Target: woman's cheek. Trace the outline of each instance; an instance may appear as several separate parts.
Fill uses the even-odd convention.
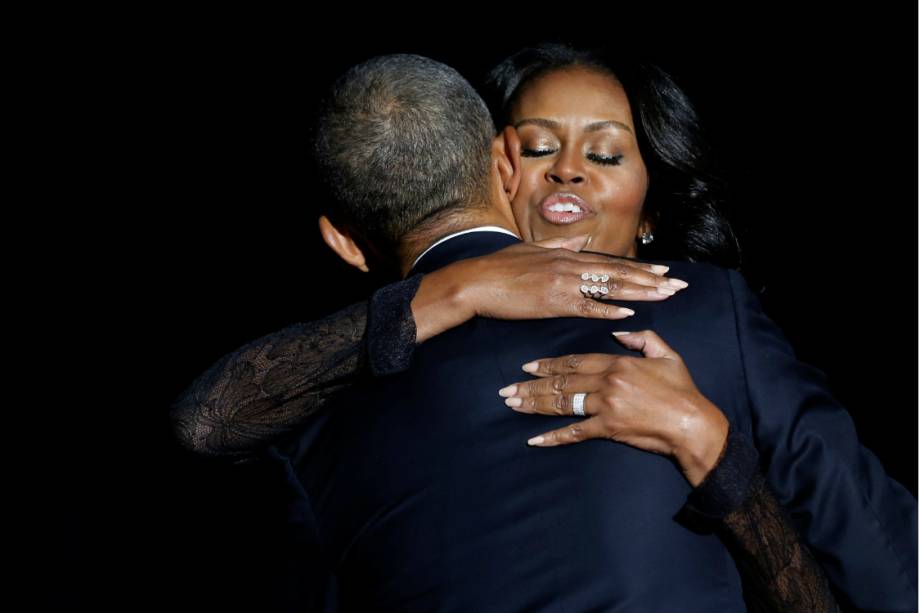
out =
[[[620,181],[611,185],[600,198],[600,201],[608,203],[604,208],[613,210],[622,214],[637,214],[642,209],[647,191],[648,183],[647,175],[641,175],[628,180]]]
[[[640,209],[644,204],[649,185],[649,176],[644,162],[640,162],[639,167],[634,176],[634,179],[630,185],[632,189],[632,200],[637,201]]]

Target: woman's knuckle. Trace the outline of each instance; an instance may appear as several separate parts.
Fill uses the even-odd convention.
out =
[[[609,418],[615,415],[617,408],[617,398],[616,393],[608,392],[600,394],[601,413]]]
[[[566,399],[564,395],[556,395],[553,399],[553,407],[558,414],[564,414],[566,409]]]
[[[586,316],[590,315],[594,313],[596,309],[596,303],[591,300],[580,300],[576,305],[576,310],[577,314],[582,316]]]
[[[606,411],[601,417],[601,424],[603,428],[606,432],[612,432],[616,430],[618,426],[618,419],[613,411]]]
[[[553,390],[557,392],[561,392],[566,389],[567,381],[567,374],[560,374],[556,375],[552,378],[552,386]]]
[[[552,265],[556,267],[561,272],[568,269],[570,265],[569,259],[567,254],[567,250],[563,249],[554,249],[552,252]]]
[[[557,278],[561,278],[567,273],[566,267],[564,262],[557,258],[554,258],[548,263],[544,269],[546,272],[554,277],[554,281]]]

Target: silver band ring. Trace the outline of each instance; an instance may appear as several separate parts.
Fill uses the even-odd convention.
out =
[[[584,404],[586,393],[578,393],[574,394],[572,403],[573,407],[573,414],[576,416],[585,417]]]

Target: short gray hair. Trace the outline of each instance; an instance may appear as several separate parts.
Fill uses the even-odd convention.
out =
[[[488,202],[488,183],[492,139],[496,133],[487,107],[472,86],[454,69],[428,58],[401,54],[376,57],[354,67],[337,80],[317,120],[314,147],[315,160],[336,201],[325,212],[363,234],[365,239],[380,246],[392,247],[429,217],[482,205]]]

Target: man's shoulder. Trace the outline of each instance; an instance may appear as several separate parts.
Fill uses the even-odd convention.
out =
[[[668,266],[669,270],[664,274],[668,277],[677,277],[691,282],[689,278],[712,285],[727,285],[729,276],[733,274],[741,275],[738,271],[712,263],[704,262],[694,262],[679,260],[635,260],[638,262]]]
[[[721,307],[730,305],[733,311],[761,308],[762,288],[762,281],[756,273],[752,275],[737,269],[706,262],[692,262],[677,260],[635,260],[645,263],[669,266],[669,270],[664,275],[670,278],[677,278],[686,281],[694,291],[690,292],[680,292],[699,300],[710,301],[710,303]]]
[[[707,305],[721,309],[731,306],[734,300],[733,295],[737,290],[737,283],[748,283],[739,271],[708,262],[691,262],[679,260],[636,260],[645,263],[669,266],[669,270],[663,274],[668,278],[679,279],[687,282],[689,286],[662,304],[671,303],[675,305],[683,305],[691,303],[700,306]]]

